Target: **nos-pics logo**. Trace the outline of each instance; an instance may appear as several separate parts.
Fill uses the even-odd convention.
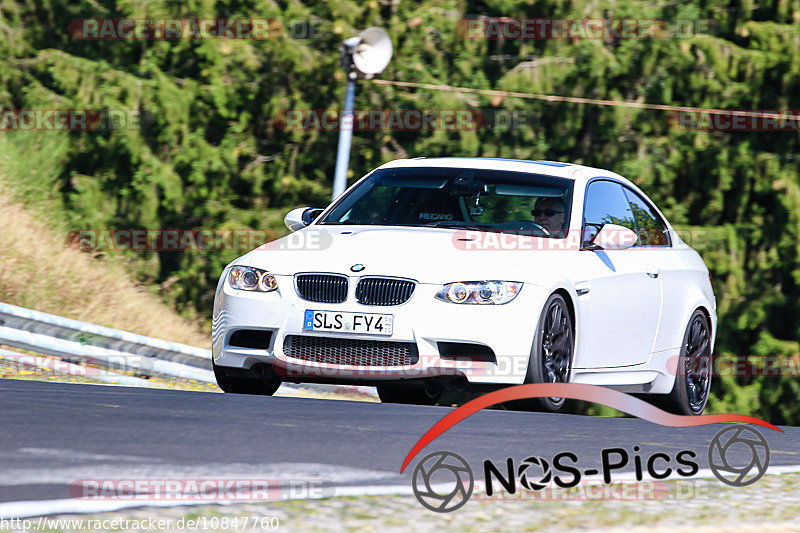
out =
[[[412,477],[412,486],[415,497],[422,506],[434,512],[445,513],[455,511],[467,503],[472,495],[475,485],[475,475],[466,460],[458,454],[446,451],[438,451],[425,456],[415,467]],[[755,483],[765,474],[770,460],[770,451],[766,438],[758,431],[751,427],[738,425],[725,428],[714,436],[708,449],[708,461],[713,474],[723,483],[737,487],[742,487]],[[553,482],[562,487],[576,486],[580,481],[581,471],[572,467],[560,468],[573,478],[566,484],[553,472],[558,473],[559,467],[558,460],[552,465],[543,458],[529,457],[519,464],[517,469],[512,468],[513,459],[509,458],[508,479],[501,479],[500,485],[511,493],[517,491],[517,485],[529,491],[541,491]],[[619,448],[604,450],[602,475],[604,483],[611,484],[611,471],[627,467],[628,459],[627,452]],[[670,468],[664,468],[666,454],[656,453],[645,461],[648,474],[655,479],[664,479],[674,471]],[[695,457],[694,452],[686,451],[687,456],[678,459],[678,463],[688,468],[675,468],[674,473],[683,476],[691,476],[697,473],[699,466],[687,457]],[[488,459],[484,464],[485,484],[488,496],[494,490],[490,472],[497,473],[501,471]],[[636,478],[642,480],[642,468],[637,456]],[[515,469],[518,479],[509,479]],[[572,457],[577,461],[575,454],[561,453]],[[591,473],[601,473],[594,469]]]

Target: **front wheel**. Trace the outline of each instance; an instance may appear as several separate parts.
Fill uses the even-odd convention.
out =
[[[538,322],[529,360],[525,383],[568,383],[571,372],[575,341],[573,322],[565,299],[560,294],[553,294],[548,298]],[[515,409],[554,412],[560,409],[565,402],[565,398],[532,398],[511,402],[511,407]]]
[[[676,372],[675,380],[672,391],[667,395],[655,396],[655,403],[667,410],[682,415],[701,415],[707,403],[711,385],[711,339],[709,322],[704,313],[698,309],[692,315],[686,329]]]

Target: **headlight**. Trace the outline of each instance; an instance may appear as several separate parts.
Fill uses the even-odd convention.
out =
[[[436,293],[435,298],[447,302],[462,304],[506,304],[515,298],[521,289],[523,284],[519,282],[495,281],[482,281],[480,282],[457,282],[446,284]]]
[[[233,266],[229,272],[228,277],[228,282],[232,288],[260,292],[270,292],[277,289],[277,283],[275,277],[270,273],[264,270],[251,267],[241,266]]]

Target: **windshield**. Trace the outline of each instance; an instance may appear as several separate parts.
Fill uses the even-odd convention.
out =
[[[322,224],[348,224],[459,228],[525,234],[555,238],[565,238],[568,227],[572,195],[572,180],[530,173],[458,168],[402,168],[377,170],[356,188],[340,199],[330,213],[318,222]]]

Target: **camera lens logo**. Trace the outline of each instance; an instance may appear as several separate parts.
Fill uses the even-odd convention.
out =
[[[542,490],[548,485],[552,478],[552,472],[549,464],[543,457],[528,457],[518,466],[518,475],[520,484],[525,488],[529,490]],[[529,477],[529,472],[533,466],[541,470],[541,474],[538,478],[538,481],[531,481],[534,476]]]
[[[754,483],[765,474],[770,460],[770,450],[766,439],[759,431],[747,426],[736,425],[728,427],[717,433],[709,446],[708,457],[710,467],[715,476],[722,482],[735,487],[743,487]]]
[[[452,512],[466,504],[472,494],[474,487],[474,475],[466,461],[460,456],[451,452],[434,452],[423,458],[414,469],[412,480],[412,485],[414,494],[419,503],[431,511],[443,513]]]

